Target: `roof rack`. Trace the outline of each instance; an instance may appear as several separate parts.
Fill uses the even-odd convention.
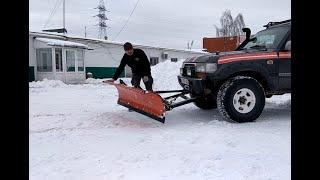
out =
[[[268,27],[276,25],[285,23],[290,22],[291,22],[291,19],[287,20],[278,22],[270,22],[267,24],[262,27],[264,27],[268,28]]]

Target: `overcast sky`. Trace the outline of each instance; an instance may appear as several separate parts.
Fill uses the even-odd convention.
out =
[[[171,48],[186,49],[188,42],[194,41],[193,48],[202,48],[202,37],[215,37],[216,34],[214,25],[220,26],[219,18],[226,9],[231,10],[232,16],[236,17],[238,13],[243,13],[245,24],[255,33],[263,28],[262,26],[270,21],[279,21],[291,18],[291,0],[239,0],[241,1],[230,0],[140,0],[134,12],[127,25],[115,40],[115,37],[125,23],[135,5],[138,0],[104,0],[106,7],[111,12],[106,12],[107,17],[112,21],[107,21],[107,25],[111,27],[107,29],[107,34],[110,40],[121,42],[129,41],[133,43],[146,45],[167,47]],[[68,31],[68,35],[84,36],[85,26],[87,27],[87,37],[98,38],[98,27],[94,25],[98,24],[98,18],[93,16],[98,14],[98,10],[94,8],[99,4],[99,0],[66,0],[66,28]],[[63,23],[62,18],[62,2],[45,28],[44,26],[48,20],[50,13],[53,9],[56,2],[61,0],[29,0],[29,31],[40,31],[44,29],[57,28],[62,28]]]

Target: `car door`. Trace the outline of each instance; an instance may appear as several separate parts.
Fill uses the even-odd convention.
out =
[[[280,50],[278,56],[279,56],[278,65],[279,89],[281,90],[285,90],[290,91],[291,89],[291,36],[289,36],[284,44],[284,45]]]

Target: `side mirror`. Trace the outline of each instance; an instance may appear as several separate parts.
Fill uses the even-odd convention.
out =
[[[285,49],[283,50],[287,51],[291,51],[291,40],[287,41],[287,43],[285,45]]]

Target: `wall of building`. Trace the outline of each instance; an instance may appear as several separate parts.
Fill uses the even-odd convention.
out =
[[[36,63],[35,50],[33,47],[33,36],[29,36],[29,80],[30,82],[35,80],[36,67]]]
[[[91,42],[78,40],[74,40],[74,42],[78,42],[86,45],[93,49],[94,50],[86,50],[85,57],[85,62],[86,72],[88,73],[92,73],[94,79],[95,78],[108,78],[112,77],[120,63],[121,57],[122,59],[123,53],[122,46],[120,45],[109,44],[96,42]],[[128,68],[125,68],[125,70],[120,76],[120,77],[124,77]]]
[[[90,41],[83,39],[73,39],[72,41],[81,43],[87,45],[94,50],[86,50],[85,60],[86,72],[91,72],[94,78],[111,78],[119,65],[122,58],[124,54],[124,52],[122,44],[116,44],[97,42]],[[150,62],[150,57],[158,57],[160,62],[167,60],[171,60],[171,58],[185,59],[189,57],[203,54],[203,53],[183,51],[167,50],[167,49],[134,45],[134,48],[138,48],[143,50],[146,54]],[[130,67],[126,66],[125,70],[120,77],[131,77],[132,73]],[[164,53],[168,53],[167,59],[164,59],[162,55]]]
[[[66,72],[65,71],[61,72],[57,72],[55,68],[55,65],[54,54],[52,54],[53,65],[52,69],[53,68],[51,72],[38,72],[37,69],[36,48],[46,48],[55,49],[51,46],[50,46],[43,42],[33,40],[35,36],[29,34],[29,81],[35,81],[45,79],[43,78],[49,79],[53,79],[60,80],[66,83],[79,83],[84,82],[85,78],[85,73],[84,71]],[[65,63],[63,59],[66,57],[62,56],[62,64],[66,64]],[[68,50],[72,49],[74,50],[78,48],[67,48]],[[74,64],[77,65],[77,59]],[[65,65],[63,65],[64,67],[63,68],[65,69]],[[63,50],[66,48],[61,49]],[[57,47],[60,48],[62,47]]]
[[[93,49],[94,50],[85,50],[85,62],[86,73],[91,72],[94,78],[111,78],[119,65],[124,53],[123,49],[123,45],[120,43],[112,43],[89,39],[79,38],[75,38],[69,37],[68,41],[76,42],[84,44]],[[158,57],[159,63],[167,60],[171,61],[171,58],[185,59],[189,57],[202,55],[203,53],[199,52],[185,51],[170,49],[138,45],[133,44],[135,48],[139,48],[143,50],[146,54],[150,62],[150,57]],[[35,48],[33,46],[33,36],[40,36],[45,37],[47,36],[42,34],[36,35],[29,35],[29,74],[30,79],[37,79],[37,75],[35,74],[36,66]],[[126,65],[125,71],[119,77],[131,77],[132,73],[130,68]],[[59,39],[66,40],[63,36],[52,36],[49,38],[54,38]],[[167,58],[163,58],[162,53],[168,54]],[[34,74],[34,77],[31,75]]]

